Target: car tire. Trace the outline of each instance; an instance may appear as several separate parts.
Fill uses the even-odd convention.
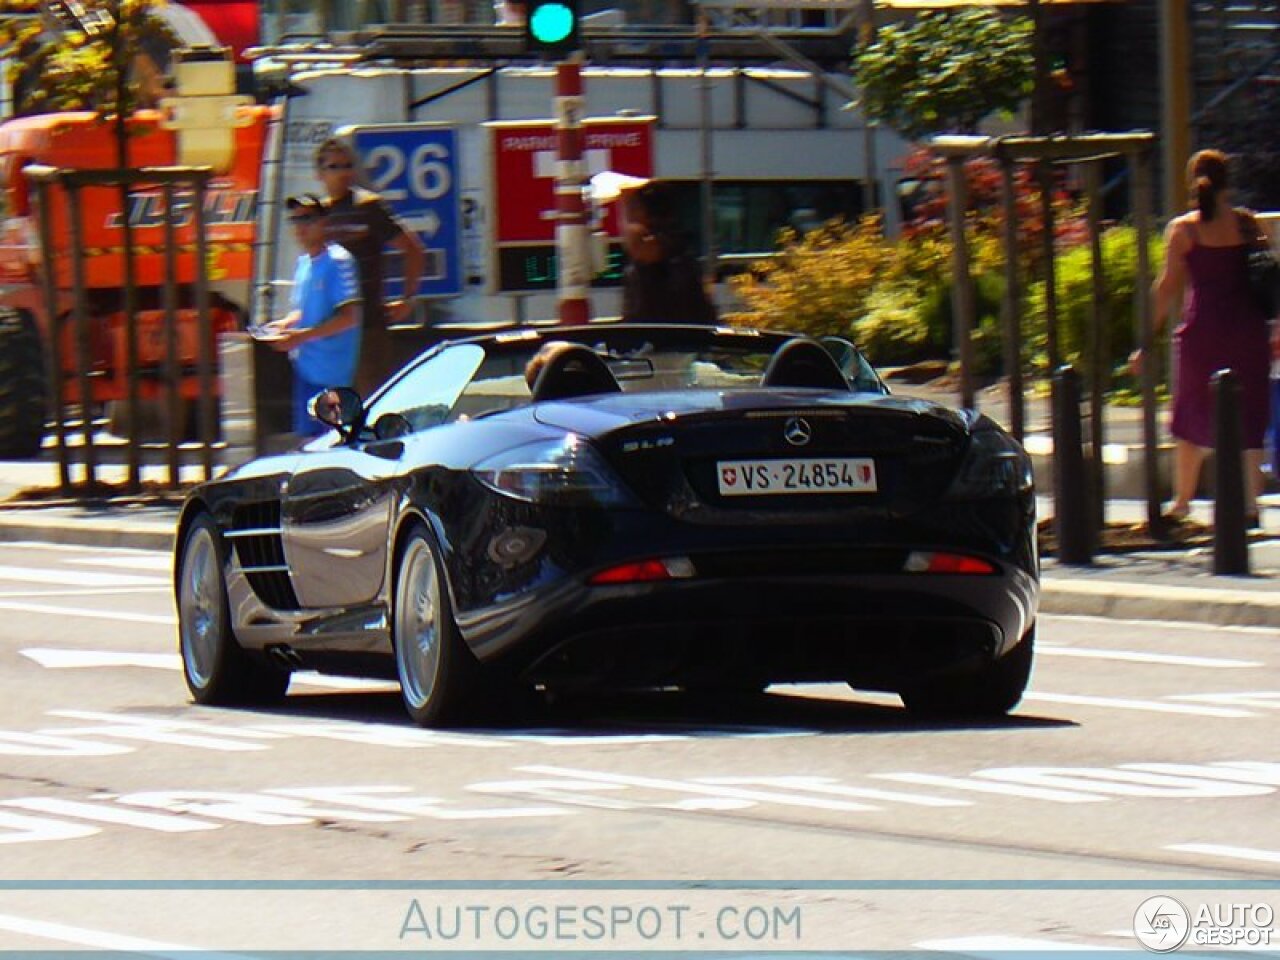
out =
[[[459,634],[452,612],[449,591],[436,543],[424,524],[416,524],[408,533],[398,552],[392,616],[395,659],[404,707],[415,723],[425,727],[447,726],[476,716],[479,712],[476,700],[479,665]]]
[[[1013,709],[1021,699],[1029,681],[1034,654],[1036,627],[1034,622],[1016,646],[1009,652],[981,670],[947,674],[903,689],[900,694],[904,704],[911,713],[932,718],[991,718],[1003,716]]]
[[[0,308],[0,459],[27,459],[39,456],[45,432],[47,407],[44,357],[41,338],[33,317],[28,311],[10,308]]]
[[[176,574],[180,651],[187,685],[196,703],[211,705],[274,703],[285,696],[290,680],[290,672],[253,656],[241,647],[232,629],[225,579],[226,547],[215,523],[208,514],[200,514],[185,532],[179,554]]]

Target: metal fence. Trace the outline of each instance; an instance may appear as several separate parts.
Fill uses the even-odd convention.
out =
[[[118,188],[124,241],[119,253],[125,266],[122,286],[126,392],[124,412],[128,492],[141,489],[142,443],[140,400],[139,327],[128,197],[136,188],[161,189],[164,205],[163,284],[164,360],[159,371],[145,370],[147,378],[159,377],[163,390],[165,433],[164,449],[168,487],[180,486],[182,434],[182,382],[188,375],[179,358],[179,254],[194,254],[194,306],[197,316],[196,355],[198,456],[205,480],[212,478],[217,421],[214,341],[208,290],[208,246],[204,204],[212,171],[206,167],[156,167],[133,170],[72,170],[33,165],[23,171],[35,189],[45,305],[48,318],[47,354],[53,427],[60,487],[65,494],[74,490],[71,469],[73,454],[66,416],[70,395],[67,382],[73,378],[81,410],[80,425],[82,436],[79,457],[83,465],[83,488],[98,489],[99,453],[95,444],[93,417],[94,379],[102,373],[94,368],[92,352],[93,325],[106,319],[91,314],[85,264],[93,253],[86,249],[82,201],[86,189]],[[54,205],[60,197],[65,199],[69,229],[66,257],[70,260],[71,311],[59,310],[59,254],[54,233]],[[180,190],[191,195],[193,242],[179,244],[173,202]],[[72,357],[63,355],[70,342]]]

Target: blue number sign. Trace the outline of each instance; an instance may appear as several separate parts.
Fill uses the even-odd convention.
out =
[[[352,141],[372,185],[409,229],[416,231],[427,251],[426,266],[417,295],[435,297],[460,295],[462,288],[459,195],[457,169],[457,137],[455,128],[433,124],[389,124],[352,128]],[[387,261],[385,275],[385,295],[394,299],[403,296],[403,270],[397,255]]]

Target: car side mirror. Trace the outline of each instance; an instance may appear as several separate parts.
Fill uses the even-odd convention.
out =
[[[308,410],[312,417],[324,424],[337,429],[345,435],[359,422],[363,414],[363,402],[358,392],[348,387],[333,387],[320,391],[309,401]]]
[[[394,412],[388,412],[378,418],[373,427],[374,436],[378,441],[395,439],[406,436],[412,432],[412,427],[409,421],[402,414]]]

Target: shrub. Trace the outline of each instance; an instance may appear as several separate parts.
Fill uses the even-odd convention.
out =
[[[907,286],[883,284],[872,291],[868,299],[866,313],[855,322],[854,339],[876,365],[909,363],[936,352],[931,347],[930,331],[924,320],[923,304],[918,294]]]
[[[1137,232],[1132,226],[1117,226],[1103,232],[1101,239],[1105,284],[1105,316],[1108,323],[1108,363],[1115,364],[1126,359],[1136,344],[1134,300],[1137,268]],[[1058,340],[1062,361],[1080,366],[1088,359],[1092,295],[1092,258],[1089,245],[1085,243],[1069,249],[1059,255],[1056,262],[1056,286],[1058,302]],[[1045,283],[1041,280],[1031,284],[1028,290],[1023,320],[1024,339],[1034,366],[1041,370],[1047,369]],[[1163,254],[1163,240],[1153,232],[1148,255],[1153,281]]]
[[[813,336],[854,334],[854,323],[866,313],[869,297],[894,256],[894,244],[882,237],[879,219],[867,217],[851,225],[838,218],[802,236],[789,229],[780,234],[781,251],[774,259],[757,265],[751,272],[732,278],[731,287],[748,308],[732,320],[742,325],[793,329]]]

